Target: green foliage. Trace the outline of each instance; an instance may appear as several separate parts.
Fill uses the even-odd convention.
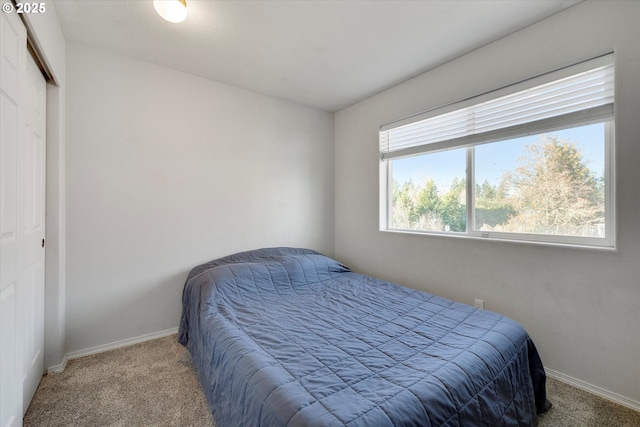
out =
[[[450,190],[442,196],[439,206],[439,212],[442,216],[446,231],[462,232],[466,230],[466,184],[464,179],[460,180],[454,178],[450,187]]]
[[[486,179],[481,186],[476,184],[475,203],[475,214],[476,228],[480,230],[491,230],[497,225],[506,223],[516,212],[510,201],[506,198],[504,185],[492,186]]]
[[[426,215],[430,212],[437,212],[440,204],[440,200],[437,187],[433,180],[429,180],[419,192],[418,196],[417,205],[417,212],[418,216],[422,216]]]
[[[392,227],[398,229],[411,229],[435,231],[465,231],[466,227],[465,188],[464,180],[454,179],[448,192],[440,195],[437,185],[431,179],[418,188],[411,180],[400,185],[395,181],[393,185],[393,197],[394,203],[393,208]]]
[[[504,174],[500,183],[494,186],[487,181],[475,185],[475,220],[477,229],[514,232],[581,235],[597,235],[598,226],[603,223],[604,201],[604,182],[602,178],[597,179],[584,160],[581,152],[574,143],[561,140],[555,136],[542,135],[540,142],[526,147],[527,154],[520,159],[520,163],[513,171]],[[410,181],[400,184],[393,182],[392,227],[398,229],[462,232],[466,230],[466,184],[464,179],[455,178],[446,192],[440,191],[432,179],[419,186]]]
[[[588,167],[575,143],[561,140],[555,136],[543,137],[540,143],[527,146],[527,155],[521,159],[521,165],[511,174],[504,177],[504,185],[510,195],[509,200],[517,213],[498,229],[504,231],[513,231],[548,234],[597,235],[598,224],[604,222],[604,187],[602,182],[596,179],[593,173]]]

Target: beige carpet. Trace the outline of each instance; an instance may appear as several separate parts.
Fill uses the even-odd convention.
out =
[[[45,375],[24,418],[24,427],[57,426],[125,427],[140,426],[196,426],[209,427],[213,425],[202,390],[192,366],[189,352],[178,343],[175,335],[69,361],[64,373]]]
[[[24,422],[25,427],[56,426],[126,427],[139,426],[177,426],[214,427],[202,391],[192,367],[188,352],[176,342],[175,335],[160,339],[70,361],[63,373],[44,376],[25,417]],[[539,427],[572,427],[576,426],[603,427],[640,427],[640,413],[615,404],[559,382],[550,379],[547,386],[549,399],[554,405],[548,413],[540,416]]]

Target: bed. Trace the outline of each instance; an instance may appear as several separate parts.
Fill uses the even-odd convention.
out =
[[[520,324],[501,315],[354,272],[342,264],[315,251],[301,248],[266,248],[227,256],[196,267],[188,275],[183,292],[183,307],[178,336],[179,342],[188,348],[217,427],[282,426],[516,426],[536,425],[536,415],[546,409],[545,372],[533,342]]]

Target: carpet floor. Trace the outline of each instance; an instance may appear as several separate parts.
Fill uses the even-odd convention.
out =
[[[192,366],[190,356],[186,349],[177,343],[175,335],[98,354],[71,360],[63,373],[46,375],[43,379],[24,418],[24,427],[90,426],[94,427],[173,426],[214,427],[203,393]],[[547,384],[548,398],[553,404],[551,410],[539,418],[539,427],[640,427],[640,413],[549,378]]]

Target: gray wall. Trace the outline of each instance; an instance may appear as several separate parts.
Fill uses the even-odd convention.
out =
[[[337,258],[360,271],[467,303],[473,303],[474,298],[484,299],[488,309],[513,317],[529,330],[548,369],[640,403],[640,199],[638,192],[640,147],[640,2],[587,1],[337,113],[335,117],[336,191],[335,253]],[[616,82],[616,158],[618,243],[616,252],[418,235],[403,235],[379,231],[379,186],[378,127],[388,122],[615,50]]]
[[[302,246],[333,254],[334,169],[333,164],[333,114],[293,104],[75,43],[67,43],[67,139],[66,163],[67,241],[67,352],[73,352],[177,327],[181,308],[181,291],[188,271],[196,264],[239,251],[268,246]]]

